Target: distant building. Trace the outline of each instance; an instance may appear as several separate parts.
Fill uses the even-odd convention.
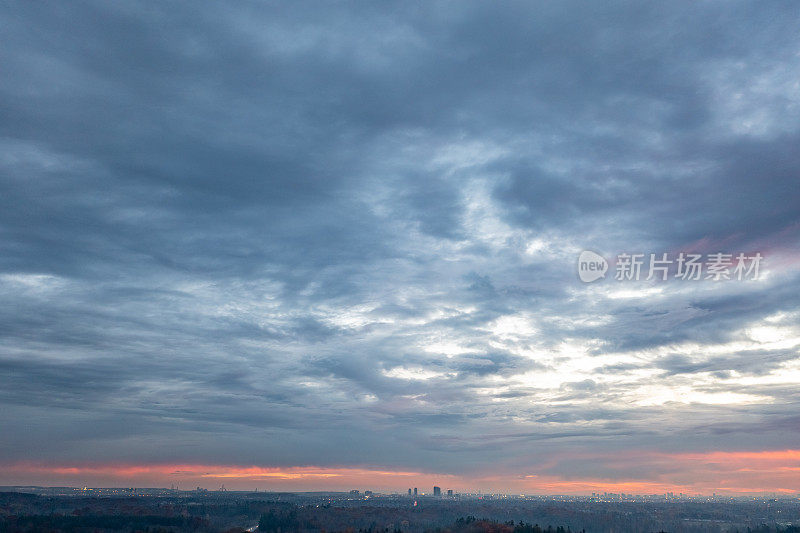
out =
[[[354,495],[358,495],[360,492],[361,491],[357,490],[353,489],[355,490],[350,490],[350,494]]]
[[[364,495],[367,496],[372,496],[373,494],[373,492],[369,490],[365,490],[367,491],[364,491]]]
[[[448,497],[452,497],[453,495],[453,491],[452,489],[448,489],[447,493]]]
[[[411,496],[412,494],[412,490],[410,487],[408,490],[408,495]]]
[[[416,497],[418,493],[418,489],[415,487],[413,490],[413,495]]]
[[[434,486],[433,488],[433,492],[434,496],[439,497],[441,496],[441,488],[437,486]]]

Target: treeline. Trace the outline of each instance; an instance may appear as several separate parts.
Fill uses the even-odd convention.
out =
[[[0,533],[32,533],[36,532],[59,533],[76,533],[101,531],[120,532],[174,533],[194,532],[207,530],[209,526],[208,520],[200,517],[187,517],[112,515],[88,515],[80,516],[51,514],[53,515],[29,515],[0,517]]]
[[[284,533],[299,530],[299,522],[295,511],[280,513],[276,513],[271,510],[269,512],[261,515],[258,526],[258,531],[266,533]]]
[[[473,516],[468,516],[457,519],[453,525],[447,528],[437,528],[428,533],[585,533],[585,530],[573,532],[569,526],[558,526],[554,527],[550,525],[543,527],[537,524],[526,523],[522,521],[515,523],[514,521],[502,522],[486,519],[478,519]]]
[[[457,519],[451,526],[426,530],[426,533],[585,533],[585,530],[577,531],[571,530],[569,526],[550,526],[544,527],[523,522],[499,522],[487,519],[476,519],[473,515]],[[319,524],[300,520],[296,512],[277,512],[271,511],[262,515],[259,521],[258,531],[262,533],[290,533],[300,531],[319,530]],[[390,530],[389,528],[370,527],[359,529],[357,533],[400,533],[399,529]],[[348,528],[347,531],[355,532],[355,530]],[[323,527],[323,531],[327,529]]]
[[[800,526],[790,525],[785,527],[777,526],[773,527],[768,525],[762,525],[755,528],[747,528],[746,532],[749,533],[800,533]]]

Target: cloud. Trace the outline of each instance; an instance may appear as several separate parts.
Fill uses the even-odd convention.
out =
[[[476,2],[368,7],[340,3],[309,12],[290,5],[260,4],[197,9],[85,2],[67,6],[21,5],[4,7],[0,131],[0,391],[3,457],[13,462],[240,465],[280,469],[314,466],[484,478],[489,467],[513,475],[547,463],[552,489],[572,475],[612,482],[667,483],[668,461],[630,465],[554,459],[562,451],[626,455],[629,450],[668,454],[788,449],[797,440],[798,317],[798,123],[796,30],[782,3],[637,5],[623,2],[591,5],[510,3],[498,8]],[[753,282],[579,282],[575,259],[586,248],[610,257],[621,252],[763,252],[764,278]]]

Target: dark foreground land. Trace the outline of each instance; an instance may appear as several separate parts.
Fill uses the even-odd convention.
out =
[[[225,532],[264,531],[277,533],[298,532],[352,532],[393,533],[397,532],[510,533],[586,533],[703,532],[800,533],[800,500],[789,499],[638,501],[603,501],[598,499],[549,497],[506,498],[494,497],[414,498],[403,496],[365,496],[336,493],[309,493],[183,492],[162,490],[114,491],[110,490],[80,491],[72,489],[31,489],[26,492],[0,492],[0,532],[172,532]]]

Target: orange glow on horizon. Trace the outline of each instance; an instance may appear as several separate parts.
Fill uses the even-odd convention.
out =
[[[77,463],[65,465],[25,462],[0,465],[0,484],[31,484],[31,479],[45,485],[65,484],[103,486],[167,486],[177,482],[184,486],[225,483],[231,488],[251,489],[257,485],[263,490],[343,490],[351,488],[365,488],[403,491],[410,487],[446,486],[462,492],[484,491],[537,494],[585,494],[593,492],[623,492],[629,494],[659,494],[667,492],[691,494],[729,493],[734,494],[766,492],[793,493],[800,491],[800,450],[789,449],[739,452],[717,451],[701,453],[670,453],[643,451],[589,456],[606,466],[609,473],[622,464],[629,472],[639,466],[647,472],[663,472],[648,479],[601,477],[571,479],[548,473],[553,467],[552,461],[540,467],[543,472],[538,473],[534,467],[528,475],[504,472],[478,473],[472,476],[363,467],[335,467],[313,466],[277,467],[246,465]],[[560,462],[569,462],[570,456],[561,456]],[[585,454],[576,454],[574,458],[587,459]]]

